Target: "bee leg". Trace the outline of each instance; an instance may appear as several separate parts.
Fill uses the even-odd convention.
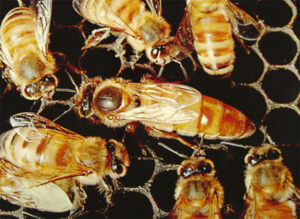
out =
[[[250,54],[250,50],[249,49],[245,44],[243,40],[244,39],[241,39],[238,35],[234,34],[239,43],[240,43],[247,53],[248,54]]]
[[[76,182],[76,185],[74,189],[74,195],[75,193],[74,200],[76,208],[80,207],[82,212],[84,210],[84,206],[86,202],[87,195],[83,188],[82,189],[82,184],[78,182]]]
[[[53,52],[53,54],[57,57],[55,58],[59,58],[62,60],[59,60],[59,65],[60,65],[67,68],[74,73],[81,75],[86,73],[86,70],[79,69],[77,68],[73,65],[67,60],[67,56],[64,54],[60,52]]]
[[[157,129],[151,127],[145,126],[145,129],[146,131],[150,136],[160,138],[173,139],[177,140],[183,144],[193,149],[199,150],[199,147],[195,145],[193,145],[187,141],[182,138],[178,135],[176,133],[168,132],[161,131]]]
[[[92,33],[85,42],[85,44],[82,48],[82,50],[84,50],[88,49],[92,47],[95,47],[101,43],[101,41],[109,37],[110,33],[110,28],[106,27],[102,28],[100,28],[92,31]]]
[[[138,143],[138,144],[142,151],[142,153],[145,157],[147,154],[147,152],[142,142],[136,133],[136,131],[140,124],[139,123],[131,122],[133,123],[128,123],[125,128],[125,132],[123,136],[122,141],[123,142],[125,141],[125,137],[127,133],[129,133],[135,137]]]

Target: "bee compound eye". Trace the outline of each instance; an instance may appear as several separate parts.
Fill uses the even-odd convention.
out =
[[[122,164],[118,163],[116,163],[112,165],[112,170],[116,173],[120,175],[122,174],[124,169]]]
[[[107,150],[111,153],[115,151],[115,145],[116,147],[115,143],[111,142],[108,142],[106,145]]]
[[[249,162],[251,165],[255,165],[256,164],[262,160],[262,157],[259,155],[254,155],[249,158]]]
[[[202,173],[210,173],[212,171],[212,167],[209,163],[203,162],[201,162],[198,167],[198,171]]]
[[[151,51],[151,55],[153,59],[156,59],[157,58],[159,54],[159,51],[158,47],[154,47]]]
[[[280,157],[280,153],[276,150],[272,149],[270,149],[267,154],[267,159],[271,160],[275,160],[279,158]]]
[[[35,86],[34,84],[29,84],[31,85],[27,85],[24,90],[27,96],[31,97],[36,91]]]
[[[190,174],[191,176],[193,172],[194,172],[192,168],[186,168],[182,170],[180,174],[183,178],[186,178],[190,176]]]
[[[122,100],[122,94],[120,89],[119,88],[111,87],[107,87],[103,89],[97,94],[97,96],[95,100],[95,105],[97,109],[101,111],[108,112],[116,110],[121,106]]]

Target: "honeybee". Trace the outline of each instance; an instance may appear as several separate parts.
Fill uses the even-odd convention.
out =
[[[244,218],[297,218],[296,213],[297,201],[299,204],[300,196],[300,191],[293,183],[292,175],[288,168],[282,163],[283,158],[279,149],[269,144],[265,144],[259,147],[252,148],[246,156],[245,158],[245,162],[247,166],[245,173],[246,196],[245,194],[246,208]]]
[[[127,125],[127,128],[134,131],[134,124],[138,122],[144,125],[148,134],[154,137],[158,137],[176,139],[190,147],[197,148],[186,141],[172,131],[176,131],[179,135],[188,136],[203,136],[208,139],[236,139],[248,137],[253,134],[256,128],[252,122],[242,113],[236,109],[216,99],[203,95],[195,89],[185,85],[170,83],[162,83],[143,77],[140,83],[135,83],[119,78],[114,78],[103,80],[98,77],[88,80],[82,84],[77,95],[75,98],[76,110],[79,116],[90,120],[96,123],[105,125],[109,127],[121,127]]]
[[[20,6],[15,8],[8,12],[2,21],[0,29],[0,58],[6,66],[2,76],[10,83],[10,87],[13,83],[24,97],[31,100],[42,98],[48,99],[52,97],[58,84],[58,78],[54,75],[56,71],[56,63],[53,54],[48,51],[49,35],[49,31],[51,18],[52,0],[32,0],[30,7]]]
[[[260,25],[249,15],[241,9],[236,6],[228,0],[204,0],[200,1],[194,0],[187,0],[186,14],[178,29],[176,35],[172,40],[160,43],[161,44],[147,50],[148,57],[151,61],[163,66],[171,61],[180,60],[181,57],[177,54],[184,54],[183,58],[189,57],[192,52],[191,43],[193,43],[194,48],[197,52],[199,61],[201,64],[205,72],[212,75],[223,75],[229,73],[233,70],[235,57],[234,48],[234,41],[232,37],[232,32],[243,45],[242,39],[251,40],[257,40],[261,29]],[[192,32],[192,38],[189,33],[191,28]],[[189,22],[183,20],[189,18]],[[183,47],[179,42],[183,41]],[[190,43],[185,42],[190,40]]]
[[[174,195],[176,202],[173,209],[169,212],[169,218],[206,218],[210,219],[215,218],[221,218],[221,214],[220,209],[222,208],[224,200],[224,191],[223,187],[215,176],[216,172],[214,168],[214,163],[210,160],[204,157],[192,157],[182,162],[178,168],[177,172],[180,177],[176,184],[175,195]]]
[[[77,13],[92,23],[108,28],[104,34],[101,34],[99,38],[96,37],[97,30],[93,32],[97,41],[102,41],[100,40],[108,36],[107,31],[117,34],[125,34],[127,41],[136,52],[140,52],[162,40],[166,39],[169,35],[171,29],[169,24],[157,13],[161,7],[160,2],[153,0],[149,0],[147,1],[151,11],[147,11],[145,4],[142,0],[73,0],[73,6]],[[98,30],[103,33],[103,28]]]
[[[123,144],[112,139],[107,141],[99,137],[84,137],[65,128],[36,114],[30,113],[20,113],[11,117],[10,121],[14,128],[4,133],[0,137],[0,196],[15,204],[25,207],[34,208],[42,211],[57,212],[72,211],[81,206],[86,196],[79,185],[92,185],[99,184],[100,188],[105,188],[104,177],[109,176],[114,179],[124,176],[130,163],[127,151]],[[104,187],[100,187],[102,182]]]

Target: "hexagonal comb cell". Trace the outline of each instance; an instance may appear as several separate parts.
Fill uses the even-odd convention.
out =
[[[269,98],[274,101],[280,103],[287,103],[292,102],[299,96],[300,88],[299,80],[295,74],[290,71],[283,69],[277,69],[279,70],[274,70],[267,73],[264,78],[262,86]]]
[[[270,32],[263,36],[260,41],[259,44],[260,51],[261,51],[263,55],[270,64],[274,64],[281,65],[289,64],[294,58],[297,53],[297,49],[295,41],[287,34],[283,32]]]

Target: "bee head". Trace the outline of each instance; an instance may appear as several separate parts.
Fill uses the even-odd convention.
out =
[[[92,109],[91,102],[92,104],[93,95],[95,90],[95,86],[92,84],[90,83],[85,85],[80,89],[79,96],[80,96],[79,101],[77,104],[78,110],[79,115],[82,117],[89,117],[92,113]]]
[[[130,163],[129,156],[127,151],[123,144],[112,139],[111,139],[107,142],[106,147],[108,152],[111,157],[111,168],[110,177],[114,179],[124,176],[126,173]]]
[[[203,157],[198,157],[196,158],[191,158],[187,160],[184,161],[180,166],[178,170],[178,175],[179,175],[184,178],[187,178],[193,175],[197,175],[200,174],[204,175],[205,174],[209,175],[213,175],[215,174],[214,165],[212,161]]]
[[[281,151],[277,148],[271,145],[267,144],[263,145],[263,146],[251,149],[245,158],[245,163],[250,165],[253,166],[263,161],[267,160],[271,161],[270,160],[276,161],[276,160],[280,161],[282,160]]]
[[[47,75],[40,80],[34,83],[27,85],[21,89],[22,94],[25,98],[35,100],[40,98],[49,99],[54,95],[56,87],[57,87],[58,81],[57,77],[54,75]]]

